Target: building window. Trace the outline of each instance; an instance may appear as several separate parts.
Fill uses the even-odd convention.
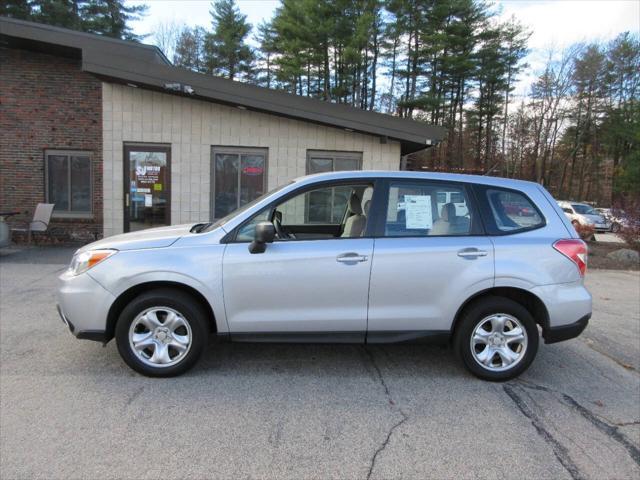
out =
[[[89,152],[75,151],[49,150],[45,152],[45,167],[46,199],[48,203],[54,204],[54,215],[61,216],[91,216],[92,204],[91,158]]]
[[[223,217],[265,193],[266,189],[267,169],[267,156],[268,150],[264,148],[226,147],[212,147],[212,206],[211,210],[215,219]]]
[[[309,223],[331,223],[341,220],[348,201],[350,191],[341,187],[331,187],[310,193],[305,198],[305,220]],[[362,170],[362,152],[349,152],[308,150],[306,172],[310,174],[338,171]]]
[[[311,174],[336,171],[362,170],[362,152],[356,152],[324,151],[320,150],[307,150],[307,161],[306,170],[307,174]]]

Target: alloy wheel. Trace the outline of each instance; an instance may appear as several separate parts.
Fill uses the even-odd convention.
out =
[[[475,361],[485,369],[495,372],[508,370],[516,366],[524,357],[526,353],[528,342],[526,329],[516,317],[502,312],[485,317],[476,325],[471,336],[470,343],[471,352]]]
[[[137,315],[131,324],[129,331],[129,343],[131,350],[141,362],[149,366],[159,368],[169,367],[178,363],[186,356],[192,346],[192,332],[190,324],[181,313],[169,307],[151,307]]]

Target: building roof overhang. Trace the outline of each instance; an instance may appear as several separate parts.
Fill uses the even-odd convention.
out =
[[[389,140],[399,141],[402,154],[412,153],[439,143],[445,136],[445,129],[422,122],[359,109],[349,106],[291,94],[279,90],[269,89],[196,72],[173,66],[157,47],[45,25],[0,17],[0,42],[14,48],[23,48],[59,55],[81,57],[83,70],[101,77],[105,80],[223,104],[371,135],[378,136],[383,143]]]

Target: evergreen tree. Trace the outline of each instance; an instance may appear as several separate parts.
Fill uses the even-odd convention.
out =
[[[22,19],[26,20],[30,18],[32,8],[30,0],[4,0],[0,5],[0,16],[5,16],[13,18]]]
[[[145,14],[147,7],[143,5],[127,5],[124,0],[5,0],[0,7],[0,14],[56,26],[129,40],[141,40],[139,36],[135,35],[129,23],[138,19]]]
[[[251,25],[246,22],[246,15],[241,14],[233,0],[216,0],[212,5],[213,9],[211,11],[213,31],[206,36],[205,45],[205,64],[208,72],[234,80],[233,79],[250,74],[253,58],[253,54],[250,48],[246,43],[246,39],[251,29]]]
[[[259,44],[259,48],[257,58],[257,72],[256,83],[262,87],[271,88],[275,86],[273,66],[274,58],[277,53],[277,49],[275,41],[276,37],[275,31],[270,22],[261,22],[257,28],[257,33],[254,38]]]
[[[82,14],[83,30],[93,33],[100,33],[111,37],[129,40],[141,40],[142,37],[134,34],[129,22],[137,20],[146,13],[148,7],[145,5],[134,5],[130,6],[126,5],[124,0],[90,0],[82,6]]]

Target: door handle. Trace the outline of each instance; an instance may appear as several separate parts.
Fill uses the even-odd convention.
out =
[[[336,261],[342,263],[352,263],[363,262],[367,261],[368,257],[364,255],[360,255],[356,253],[351,252],[343,254],[337,256]]]
[[[128,207],[130,206],[130,195],[131,194],[127,193],[125,195],[125,206]]]
[[[488,252],[483,250],[479,250],[474,248],[472,249],[466,249],[460,250],[457,254],[459,257],[468,258],[483,257],[488,255]]]

